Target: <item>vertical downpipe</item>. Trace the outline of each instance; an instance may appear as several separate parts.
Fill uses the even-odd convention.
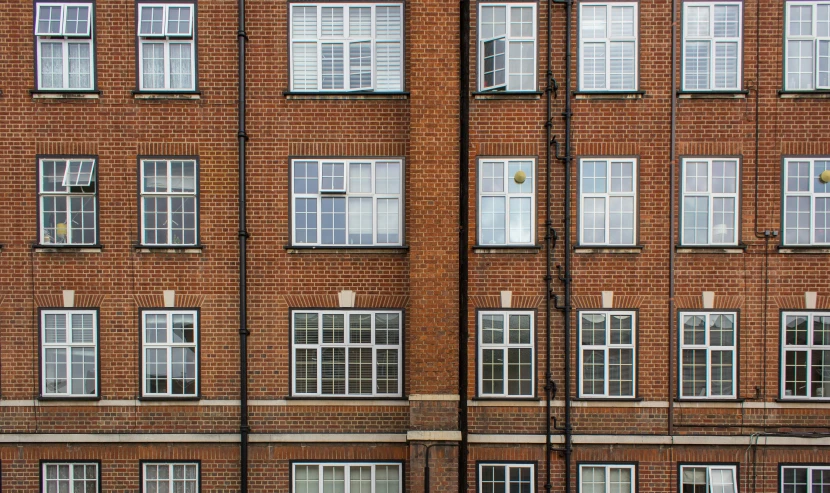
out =
[[[247,326],[247,240],[249,236],[246,225],[246,144],[248,137],[246,131],[246,61],[245,57],[247,36],[245,28],[245,0],[238,0],[238,82],[239,86],[238,97],[238,165],[239,187],[239,263],[240,287],[239,298],[240,373],[240,493],[248,493],[248,437],[250,430],[248,420],[247,339],[249,332]]]
[[[467,450],[468,442],[467,417],[468,327],[468,226],[469,202],[468,198],[469,180],[469,127],[470,41],[470,0],[461,0],[460,5],[460,107],[459,192],[459,345],[459,428],[461,435],[458,458],[459,477],[458,486],[459,493],[467,493]]]
[[[552,155],[554,151],[552,140],[552,101],[554,86],[551,49],[552,45],[552,5],[555,0],[547,0],[547,63],[545,92],[546,96],[546,179],[545,212],[546,216],[545,229],[546,270],[545,281],[546,296],[545,301],[546,364],[545,379],[546,405],[546,474],[545,491],[550,493],[552,488],[551,477],[551,458],[552,454],[551,429],[551,405],[553,388],[552,373],[551,341],[552,313],[552,270],[551,272],[553,231],[551,200],[551,175]]]
[[[673,376],[674,354],[674,295],[675,281],[674,277],[675,263],[675,232],[676,176],[677,172],[676,155],[676,122],[677,88],[676,72],[677,58],[677,0],[672,0],[671,29],[671,96],[670,139],[670,211],[669,215],[670,225],[669,254],[669,290],[668,323],[669,353],[668,362],[668,401],[667,432],[669,436],[673,436],[674,383]]]
[[[565,166],[564,235],[564,340],[565,373],[564,377],[565,395],[565,407],[564,411],[565,427],[565,442],[564,446],[565,466],[565,493],[570,493],[571,485],[572,437],[573,433],[571,419],[571,344],[570,337],[571,323],[571,262],[570,255],[571,245],[570,241],[571,227],[571,167],[572,163],[571,144],[572,119],[571,96],[572,13],[574,0],[567,0],[566,4],[565,89],[565,109],[564,113],[565,127],[565,149],[564,162]]]

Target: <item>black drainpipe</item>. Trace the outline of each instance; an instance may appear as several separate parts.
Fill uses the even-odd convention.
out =
[[[554,397],[554,391],[555,387],[552,378],[551,333],[552,300],[553,296],[551,265],[554,245],[555,233],[553,229],[551,202],[551,170],[553,149],[552,126],[552,104],[553,94],[556,88],[556,82],[553,76],[551,51],[552,43],[552,8],[553,0],[548,0],[547,5],[547,63],[545,92],[546,96],[546,118],[545,122],[546,134],[546,179],[545,212],[546,217],[545,228],[545,240],[546,264],[545,287],[546,294],[545,303],[546,365],[544,390],[546,394],[546,473],[545,492],[550,493],[552,488],[551,477],[551,458],[553,451],[551,439],[552,430],[551,425],[551,402]]]
[[[677,171],[676,156],[676,125],[677,91],[676,69],[677,55],[676,51],[677,37],[677,0],[672,0],[671,29],[671,96],[670,139],[670,210],[669,217],[670,221],[669,282],[668,329],[669,346],[668,369],[668,403],[667,432],[669,436],[673,435],[674,385],[673,374],[674,352],[674,291],[675,285],[674,281],[675,259],[675,210],[676,204],[675,183]]]
[[[565,441],[564,446],[565,468],[564,476],[566,493],[571,493],[572,437],[573,433],[571,421],[571,343],[570,339],[571,323],[571,265],[570,256],[571,244],[570,240],[571,228],[571,167],[573,158],[571,152],[571,126],[572,120],[571,97],[571,82],[572,20],[573,0],[566,0],[566,14],[565,99],[565,109],[563,115],[565,123],[565,146],[564,163],[565,167],[564,200],[564,305],[564,391],[565,395],[564,422]]]
[[[459,196],[459,243],[458,247],[459,263],[459,366],[459,428],[461,435],[458,457],[458,471],[459,475],[458,486],[459,493],[467,493],[468,422],[467,418],[468,324],[468,227],[469,202],[468,198],[469,178],[469,132],[470,36],[470,0],[461,0],[460,5],[460,109]]]
[[[238,112],[238,164],[239,186],[239,260],[240,282],[239,316],[240,324],[239,332],[240,338],[240,461],[240,493],[248,493],[248,437],[250,430],[248,419],[248,398],[247,359],[247,337],[249,333],[247,326],[247,240],[249,236],[246,226],[246,144],[248,137],[246,131],[246,63],[245,59],[247,34],[245,28],[245,0],[238,0],[238,79],[239,89]]]

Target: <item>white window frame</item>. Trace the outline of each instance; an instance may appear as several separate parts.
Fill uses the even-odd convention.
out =
[[[512,484],[510,472],[514,469],[529,469],[530,473],[530,491],[536,491],[536,473],[535,464],[531,463],[509,462],[479,462],[477,469],[477,492],[485,491],[483,487],[484,481],[484,467],[497,467],[504,468],[504,491],[514,491],[510,488]]]
[[[302,462],[291,462],[291,492],[299,492],[312,491],[304,489],[300,490],[297,483],[299,479],[297,469],[301,467],[317,468],[317,487],[314,491],[329,491],[328,489],[324,489],[324,482],[328,484],[333,483],[324,481],[324,470],[327,468],[343,468],[343,488],[344,493],[358,493],[364,489],[352,491],[351,486],[351,480],[352,468],[370,468],[370,480],[371,484],[370,491],[375,493],[377,486],[377,471],[379,467],[389,467],[396,468],[398,472],[398,486],[397,493],[403,493],[403,485],[404,481],[402,464],[398,462],[324,462],[302,461]],[[391,493],[387,483],[387,488],[382,491]],[[306,488],[311,485],[305,484]],[[335,487],[331,491],[336,491]]]
[[[612,493],[611,487],[610,474],[612,470],[626,470],[630,471],[630,489],[626,493],[636,493],[637,488],[636,487],[637,480],[636,473],[636,465],[632,464],[614,463],[610,464],[606,463],[586,463],[582,464],[579,464],[579,477],[578,492],[583,493],[583,482],[585,478],[584,469],[589,468],[603,468],[605,476],[605,493]],[[620,491],[616,489],[612,491]]]
[[[639,84],[639,15],[637,2],[591,2],[579,4],[579,69],[579,90],[594,92],[633,92],[638,90]],[[630,88],[611,88],[611,57],[610,48],[612,44],[621,42],[634,43],[634,85]],[[601,88],[586,88],[584,79],[585,73],[585,44],[603,44],[605,56],[605,86]],[[606,7],[606,33],[604,38],[586,38],[582,33],[584,16],[583,12],[585,7]],[[634,9],[634,31],[632,36],[612,37],[610,26],[612,24],[610,11],[614,8],[629,7]]]
[[[191,157],[171,158],[164,158],[142,157],[140,161],[139,169],[140,238],[140,245],[145,246],[157,246],[180,247],[194,246],[199,244],[200,229],[199,172],[199,159]],[[174,226],[172,204],[172,198],[193,198],[195,215],[194,222],[194,243],[174,243]],[[166,228],[168,243],[147,242],[147,232],[145,198],[158,198],[167,197]],[[170,191],[172,187],[172,162],[192,163],[194,171],[194,190],[190,192],[180,191],[176,192]],[[166,177],[168,191],[164,192],[150,191],[145,191],[145,164],[151,163],[166,162]]]
[[[36,69],[38,90],[54,92],[88,92],[94,90],[96,83],[95,39],[93,26],[95,17],[94,3],[74,2],[35,2],[35,16],[34,32],[36,40]],[[42,66],[42,47],[43,43],[60,43],[62,47],[62,86],[58,88],[49,88],[43,87]],[[89,46],[89,73],[90,85],[86,87],[69,87],[69,44],[84,44]],[[86,33],[65,33],[68,7],[87,7],[89,14]],[[60,7],[60,33],[38,33],[41,7]]]
[[[50,483],[55,485],[55,491],[62,491],[60,488],[61,483],[65,483],[67,487],[67,493],[86,493],[86,485],[90,482],[94,482],[94,490],[97,492],[101,491],[100,467],[100,463],[89,461],[43,461],[40,468],[41,474],[41,492],[51,491],[49,488]],[[68,475],[65,479],[53,478],[49,478],[49,473],[52,468],[57,468],[54,472],[63,467],[69,467]],[[75,468],[82,468],[82,474],[84,475],[83,484],[80,488],[76,490]],[[95,467],[94,479],[86,477],[87,467]]]
[[[97,398],[99,394],[99,375],[98,312],[94,310],[68,309],[43,309],[40,313],[40,325],[41,357],[40,371],[41,397],[54,398]],[[72,359],[71,354],[73,349],[92,349],[94,357],[93,363],[94,371],[94,392],[90,394],[72,392]],[[49,392],[47,384],[47,351],[52,350],[61,350],[65,351],[66,392]],[[91,316],[92,322],[92,341],[76,342],[72,341],[73,329],[72,319],[75,316]],[[47,318],[54,315],[64,315],[65,321],[65,342],[47,342]]]
[[[196,12],[195,3],[187,3],[174,2],[170,3],[138,3],[137,8],[137,20],[136,28],[138,59],[138,85],[139,91],[154,92],[178,92],[183,93],[196,91],[196,73],[197,69],[196,48],[197,39],[196,30]],[[158,44],[163,44],[164,88],[144,88],[144,44]],[[191,69],[189,88],[171,88],[172,70],[170,55],[170,47],[175,44],[189,45]],[[141,17],[143,8],[163,8],[162,34],[141,34]],[[189,33],[168,33],[168,16],[170,7],[175,8],[187,8],[190,12]]]
[[[828,361],[828,369],[824,370],[827,377],[821,387],[816,389],[816,395],[813,395],[813,383],[814,377],[813,361],[814,351],[830,351],[830,341],[826,344],[816,344],[814,339],[815,319],[819,317],[830,317],[830,311],[783,311],[781,317],[780,397],[784,400],[803,400],[830,401],[830,361]],[[788,362],[787,356],[791,353],[806,353],[806,373],[804,383],[806,394],[800,395],[787,394],[788,382],[787,378]],[[807,326],[807,344],[790,344],[787,337],[787,325],[790,317],[805,317]],[[818,395],[820,389],[822,395]]]
[[[681,82],[683,91],[698,92],[736,92],[741,90],[742,86],[743,58],[743,1],[709,1],[697,2],[689,1],[683,3],[683,35],[681,52],[682,62],[682,75]],[[708,88],[686,88],[686,42],[700,42],[709,42],[709,73]],[[716,87],[716,71],[717,65],[715,55],[715,46],[719,43],[737,43],[737,64],[736,85],[731,87]],[[716,6],[737,6],[739,10],[739,37],[715,37],[714,30],[715,25],[714,10]],[[709,26],[709,36],[691,37],[687,30],[688,7],[710,7]]]
[[[682,493],[684,484],[684,477],[683,477],[685,469],[700,468],[706,468],[706,485],[707,493],[738,493],[740,479],[737,474],[737,467],[733,465],[718,465],[696,464],[683,464],[680,466],[679,477],[679,481],[680,485],[679,490]],[[731,492],[724,489],[714,489],[715,486],[722,486],[720,485],[713,485],[712,480],[712,471],[731,471],[733,483],[732,484],[733,488]]]
[[[780,491],[781,492],[787,491],[784,485],[790,485],[794,486],[803,485],[807,488],[806,491],[809,492],[815,491],[813,481],[813,472],[820,471],[830,475],[830,465],[795,464],[780,465],[779,479]],[[785,472],[789,470],[805,470],[807,475],[807,483],[786,483]],[[822,483],[822,487],[828,483]]]
[[[477,31],[479,40],[477,44],[478,90],[482,92],[498,91],[513,92],[532,92],[537,90],[538,82],[538,54],[539,50],[537,41],[538,33],[538,16],[536,3],[479,3],[477,12],[478,19]],[[511,87],[510,82],[510,42],[533,42],[533,86],[526,89]],[[505,74],[504,83],[485,87],[485,64],[484,59],[485,43],[504,38],[505,48],[504,54],[505,62],[504,70]],[[491,38],[484,38],[482,29],[483,15],[482,10],[486,7],[505,7],[505,32],[503,36],[497,35]],[[532,37],[512,35],[510,27],[511,22],[512,8],[532,8]]]
[[[830,53],[830,28],[825,36],[818,36],[818,6],[830,8],[830,2],[824,1],[800,1],[785,1],[784,37],[784,87],[786,91],[805,91],[830,90],[830,75],[828,73],[827,84],[820,86],[820,64],[819,47],[821,43],[827,43]],[[812,72],[811,87],[790,87],[789,78],[790,71],[789,56],[789,47],[790,41],[806,41],[811,43]],[[811,7],[811,35],[792,35],[790,29],[791,6],[805,7]]]
[[[578,392],[580,398],[595,398],[628,399],[636,397],[637,381],[637,350],[636,346],[637,320],[635,311],[625,310],[580,310],[578,314],[578,336],[579,358],[580,364],[578,370]],[[613,349],[630,349],[632,353],[632,386],[630,395],[611,395],[609,390],[610,384],[610,366],[609,351]],[[603,366],[604,370],[604,391],[600,394],[590,394],[583,392],[584,372],[585,359],[584,352],[589,350],[599,350],[604,352]],[[582,328],[583,320],[582,316],[588,314],[605,316],[606,323],[605,332],[606,344],[598,345],[584,345],[582,338]],[[611,327],[610,320],[611,316],[631,316],[631,344],[615,344],[611,344]]]
[[[200,396],[200,319],[198,310],[174,309],[147,309],[140,312],[141,328],[141,391],[142,397],[179,398],[192,398]],[[173,363],[172,350],[178,348],[190,348],[194,349],[195,380],[193,393],[174,394],[172,391],[174,378],[172,369]],[[156,392],[152,393],[148,391],[147,386],[148,375],[147,370],[147,352],[151,349],[166,349],[166,378],[167,392],[162,393]],[[174,315],[191,315],[193,319],[194,342],[173,342],[172,333],[174,329],[172,320]],[[155,342],[150,344],[147,340],[147,315],[162,315],[166,317],[166,342],[161,343]]]
[[[291,159],[290,175],[291,185],[291,244],[299,246],[316,246],[363,247],[382,246],[395,247],[404,245],[404,198],[405,174],[404,161],[399,158],[369,158],[365,159],[317,158],[303,159]],[[372,209],[372,243],[350,243],[350,199],[366,198],[371,199]],[[324,198],[343,198],[345,203],[344,242],[323,243],[323,210],[322,203]],[[397,200],[398,205],[397,216],[397,229],[398,241],[380,243],[378,239],[381,230],[378,203],[382,200],[386,201]],[[298,217],[300,213],[297,205],[300,200],[316,200],[316,212],[311,213],[316,216],[316,242],[298,241]],[[377,170],[379,164],[392,164],[398,166],[398,193],[377,193],[379,180]],[[299,165],[316,163],[315,167],[317,175],[317,193],[298,193],[295,180],[303,178],[294,175]],[[370,192],[350,190],[351,169],[353,164],[370,164]],[[342,164],[344,169],[343,180],[343,189],[323,189],[323,166],[332,164]]]
[[[333,398],[360,397],[399,397],[403,395],[403,361],[404,319],[402,310],[309,310],[297,309],[291,311],[291,386],[292,396]],[[372,393],[351,392],[349,388],[349,349],[372,349]],[[343,382],[345,389],[345,393],[323,393],[323,352],[325,348],[343,348],[345,353]],[[297,354],[298,350],[316,350],[316,392],[298,392]],[[379,369],[378,350],[397,351],[397,392],[380,392],[378,386]],[[398,344],[382,344],[377,342],[377,315],[398,315]],[[296,334],[297,315],[317,314],[317,343],[299,343]],[[325,315],[343,315],[343,342],[324,342],[323,328]],[[351,317],[370,315],[370,342],[351,342]]]
[[[633,246],[635,245],[638,239],[638,218],[639,214],[638,201],[638,160],[634,158],[617,158],[600,157],[596,158],[580,158],[579,189],[579,245]],[[633,203],[632,241],[627,243],[611,243],[611,214],[614,212],[611,207],[611,201],[615,198],[631,198]],[[604,199],[604,232],[605,242],[586,242],[585,228],[586,224],[585,215],[587,211],[585,203],[587,199]],[[585,176],[584,166],[589,163],[604,162],[606,167],[606,192],[586,192],[582,184]],[[611,192],[612,185],[613,164],[630,164],[632,168],[632,191]]]
[[[478,158],[477,187],[478,192],[477,209],[477,236],[479,244],[486,246],[520,246],[525,245],[530,246],[535,245],[537,234],[536,228],[537,212],[536,194],[537,190],[537,172],[536,159],[528,157],[498,157],[494,158]],[[503,226],[505,241],[501,243],[485,243],[483,231],[483,198],[503,197],[504,201],[504,222]],[[521,199],[530,198],[530,230],[529,241],[512,241],[510,236],[511,232],[511,210],[510,205],[511,199]],[[500,164],[502,168],[502,191],[485,192],[483,182],[485,178],[484,169],[485,164]],[[531,173],[526,173],[525,182],[517,185],[524,187],[526,183],[531,192],[513,192],[509,191],[511,183],[515,183],[515,174],[510,177],[510,165],[526,166],[529,162]]]
[[[681,191],[680,214],[682,227],[680,231],[681,245],[686,246],[737,246],[741,235],[740,224],[741,202],[741,159],[729,157],[684,157],[681,164]],[[685,213],[687,212],[684,206],[686,197],[706,198],[708,215],[707,236],[707,243],[690,243],[686,236]],[[733,212],[734,219],[732,225],[734,233],[734,240],[730,242],[714,242],[715,228],[715,219],[714,204],[716,199],[733,199],[735,206]],[[714,192],[713,185],[713,163],[717,161],[734,163],[736,171],[734,192]],[[689,163],[706,163],[707,171],[707,191],[687,191],[687,173]]]
[[[678,350],[678,373],[678,394],[680,399],[687,400],[729,400],[737,398],[738,386],[738,363],[739,320],[737,311],[722,310],[718,311],[681,311],[677,314],[679,319],[678,330],[679,339]],[[705,395],[687,395],[683,394],[684,376],[684,369],[683,354],[684,350],[704,350],[706,354],[706,382]],[[733,392],[729,395],[712,395],[712,355],[714,351],[732,353],[732,373],[731,378]],[[711,319],[716,316],[731,316],[733,323],[733,345],[715,346],[711,345]],[[685,317],[704,316],[705,338],[703,344],[684,343],[685,329]]]
[[[817,217],[817,200],[830,201],[830,184],[820,184],[818,178],[820,168],[830,169],[830,155],[821,157],[792,157],[784,159],[782,192],[783,196],[782,205],[782,211],[783,233],[782,244],[788,246],[821,246],[830,245],[830,206],[828,204],[826,241],[822,242],[816,241]],[[810,217],[809,232],[809,242],[803,243],[788,241],[788,232],[791,228],[791,223],[788,215],[787,198],[809,197],[810,205],[809,213]],[[808,190],[789,191],[790,173],[790,164],[802,164],[807,162],[808,168],[807,174],[809,186]],[[819,184],[827,189],[825,191],[816,191]],[[798,229],[805,229],[796,227],[796,235]]]
[[[183,488],[182,491],[186,490],[186,483],[193,483],[195,480],[195,491],[201,491],[201,470],[200,463],[196,461],[175,461],[171,462],[161,461],[141,461],[141,489],[142,493],[148,493],[148,476],[147,471],[148,467],[167,467],[167,481],[163,481],[168,484],[168,491],[175,491],[174,484],[182,484]],[[174,468],[184,466],[185,470],[189,467],[195,467],[196,471],[195,478],[174,479]],[[164,480],[154,480],[154,482],[161,482]]]
[[[291,91],[302,92],[400,92],[404,91],[405,55],[404,51],[405,11],[403,3],[385,3],[291,3],[289,13],[289,61],[290,73],[289,82]],[[317,56],[316,68],[317,86],[312,89],[294,87],[294,47],[299,44],[315,44]],[[378,90],[378,69],[377,44],[398,44],[400,56],[399,88]],[[350,79],[351,69],[350,44],[370,42],[371,74],[371,82],[369,87],[358,87],[352,88]],[[323,88],[323,45],[338,44],[343,47],[343,88]],[[400,11],[401,32],[399,37],[379,37],[377,30],[377,7],[397,7]],[[314,7],[316,15],[316,37],[294,37],[294,8]],[[334,37],[322,34],[322,7],[343,8],[343,35]],[[350,35],[350,7],[366,7],[371,9],[370,19],[371,31],[370,35]]]
[[[99,240],[98,219],[98,200],[97,157],[45,157],[38,160],[38,221],[39,225],[38,238],[39,243],[43,245],[68,246],[74,246],[95,245]],[[77,198],[83,199],[92,199],[93,229],[94,234],[91,242],[80,241],[71,241],[77,228],[73,225],[71,205],[72,200]],[[45,217],[45,198],[52,198],[56,200],[65,199],[66,223],[55,223],[54,239],[47,231]],[[44,168],[47,162],[56,164],[64,162],[64,172],[62,182],[54,184],[56,188],[63,188],[63,190],[46,190],[44,186]],[[81,167],[91,164],[89,182],[85,185],[69,186],[65,185],[69,180],[70,184],[74,173],[70,173],[71,164],[77,164]],[[56,241],[59,236],[59,224],[64,224],[66,241],[62,242]],[[90,192],[81,188],[94,186],[94,191]],[[82,233],[83,229],[90,228],[80,228]]]
[[[537,377],[536,372],[537,359],[536,348],[536,319],[535,312],[526,310],[480,310],[477,315],[477,361],[476,366],[477,396],[481,398],[501,398],[518,399],[533,398],[536,394]],[[526,394],[509,394],[509,388],[509,349],[530,349],[531,353],[530,370],[531,374],[530,393]],[[484,354],[485,350],[503,350],[502,374],[503,392],[499,393],[484,393]],[[530,334],[529,343],[509,343],[510,316],[528,316],[530,320],[529,330]],[[503,316],[503,340],[499,343],[485,343],[484,338],[484,316]]]

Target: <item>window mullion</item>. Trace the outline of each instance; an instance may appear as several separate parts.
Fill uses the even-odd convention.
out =
[[[170,50],[170,42],[169,38],[165,38],[163,45],[164,67],[164,89],[169,90],[171,85],[171,81]],[[170,164],[168,161],[168,177],[169,173]],[[169,182],[168,183],[168,190],[169,188]]]

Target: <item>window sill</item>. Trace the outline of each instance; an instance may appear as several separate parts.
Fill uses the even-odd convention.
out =
[[[750,92],[746,90],[741,91],[678,91],[676,96],[680,99],[745,99]]]
[[[779,254],[830,254],[830,246],[789,246],[779,245],[777,248]]]
[[[86,402],[95,401],[99,401],[101,400],[100,396],[80,396],[76,397],[66,396],[44,396],[40,395],[37,400],[41,402],[55,403],[64,402],[68,403],[82,401]]]
[[[482,254],[535,254],[542,250],[542,245],[473,245],[472,248],[473,253]]]
[[[312,406],[318,406],[321,402],[330,403],[334,406],[341,405],[348,405],[345,403],[350,403],[364,406],[371,405],[383,406],[389,403],[408,403],[403,396],[360,396],[338,395],[316,396],[300,395],[294,396],[290,395],[285,397],[286,405],[301,406],[305,405]],[[344,404],[336,404],[341,402]]]
[[[640,254],[645,246],[643,245],[617,246],[601,245],[577,245],[573,247],[574,253],[579,254]]]
[[[535,396],[520,397],[522,396],[506,397],[497,397],[475,396],[471,401],[479,403],[480,407],[483,404],[484,406],[491,405],[496,406],[502,404],[508,406],[514,403],[520,405],[523,403],[539,403],[544,401],[540,398]],[[484,404],[485,403],[497,403],[495,404]]]
[[[193,402],[201,400],[201,396],[183,396],[179,397],[171,396],[140,396],[138,400],[140,401],[155,402],[163,401],[174,402]]]
[[[283,94],[287,100],[405,100],[409,98],[409,92],[304,92],[284,91]]]
[[[645,91],[606,91],[602,92],[598,91],[578,91],[574,93],[576,100],[637,100],[645,98]]]
[[[135,100],[201,100],[201,91],[191,92],[158,92],[136,91],[132,91]]]
[[[748,246],[745,244],[739,244],[737,245],[725,245],[721,246],[713,245],[702,245],[698,246],[694,245],[676,245],[674,250],[678,253],[691,254],[744,254]]]
[[[579,397],[577,398],[572,398],[572,401],[579,402],[605,402],[609,403],[620,402],[643,402],[645,398],[639,397],[599,397],[595,398],[587,397]]]
[[[689,404],[692,408],[699,404],[733,404],[738,405],[744,403],[746,399],[740,398],[733,398],[729,399],[719,398],[713,398],[709,399],[705,398],[675,398],[673,402],[680,404]]]
[[[405,245],[403,246],[322,246],[304,246],[286,245],[284,248],[288,254],[404,254],[408,253],[409,247]]]
[[[799,91],[795,91],[779,90],[778,93],[779,98],[784,99],[830,99],[830,90]]]
[[[101,91],[59,91],[37,90],[29,90],[33,100],[45,100],[68,99],[88,99],[95,100],[100,99]]]
[[[203,245],[174,246],[170,245],[135,245],[134,248],[137,253],[148,254],[156,253],[175,254],[198,254],[202,253]]]
[[[512,92],[508,92],[488,91],[484,92],[478,91],[480,92],[472,92],[473,99],[480,100],[540,100],[543,93],[538,91],[534,92],[529,91],[525,92],[514,91]]]
[[[61,245],[39,244],[35,244],[31,246],[36,253],[56,253],[60,252],[75,253],[102,253],[103,249],[103,246],[99,244],[91,245]]]
[[[830,405],[830,398],[813,398],[798,397],[794,398],[779,398],[775,399],[775,403],[789,403],[812,404],[819,404]]]

